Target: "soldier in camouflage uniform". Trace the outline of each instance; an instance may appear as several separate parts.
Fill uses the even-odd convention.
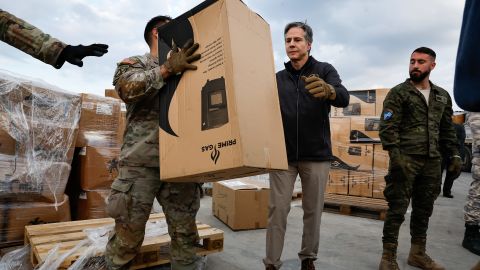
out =
[[[464,208],[465,212],[464,219],[465,217],[465,226],[466,228],[462,246],[475,254],[480,255],[480,234],[479,230],[480,220],[480,112],[471,112],[468,116],[468,123],[471,129],[473,141],[472,150],[472,176],[473,180],[467,196],[467,201]]]
[[[195,246],[199,240],[195,219],[200,203],[200,186],[196,183],[169,183],[160,181],[159,168],[159,92],[165,84],[164,80],[171,74],[176,74],[183,71],[197,69],[190,63],[200,58],[200,54],[192,54],[198,49],[198,44],[189,43],[182,49],[173,48],[167,61],[163,65],[159,64],[157,47],[157,27],[169,21],[169,17],[159,16],[150,20],[145,29],[144,36],[150,48],[150,52],[140,56],[129,57],[119,63],[114,76],[113,83],[121,99],[126,103],[127,111],[127,124],[119,162],[119,175],[112,185],[106,209],[108,214],[115,219],[115,229],[107,245],[105,258],[109,269],[128,269],[141,246],[144,238],[145,228],[155,196],[162,206],[167,221],[169,234],[171,238],[171,261],[172,269],[179,270],[201,269],[202,260],[196,255]]]
[[[82,59],[87,56],[95,56],[99,57],[104,55],[108,50],[108,45],[102,44],[94,44],[87,46],[80,45],[76,46],[67,45],[59,40],[52,37],[26,22],[5,11],[0,9],[0,40],[1,40],[45,63],[53,66],[58,69],[62,67],[65,61],[78,66],[83,66]]]
[[[398,241],[398,233],[411,199],[412,203],[411,224],[410,222],[411,247],[408,259],[408,264],[424,269],[445,269],[433,260],[425,252],[428,222],[433,210],[433,204],[440,192],[441,182],[440,167],[441,163],[440,147],[449,154],[448,170],[453,173],[460,173],[462,161],[459,155],[456,137],[452,122],[452,102],[448,92],[428,81],[430,72],[435,66],[435,52],[428,48],[422,47],[415,50],[411,55],[409,68],[410,78],[390,90],[383,104],[380,127],[380,136],[383,148],[389,152],[390,164],[388,175],[385,177],[386,183],[384,194],[389,206],[384,224],[383,235],[383,253],[379,269],[399,269],[396,260],[396,253]]]

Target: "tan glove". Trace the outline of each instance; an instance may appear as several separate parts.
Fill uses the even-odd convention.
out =
[[[336,96],[336,94],[335,89],[331,85],[327,83],[322,79],[314,75],[310,75],[309,77],[302,76],[301,78],[305,83],[305,87],[309,92],[312,95],[316,98],[325,100],[327,99],[331,100],[335,100]]]
[[[460,176],[463,163],[463,162],[460,156],[456,155],[449,158],[447,170],[455,177],[455,179],[459,177]]]
[[[194,44],[190,38],[186,43],[181,50],[178,49],[176,44],[174,42],[169,58],[165,61],[164,65],[168,72],[172,74],[177,74],[182,72],[186,70],[196,70],[198,67],[192,64],[191,63],[201,58],[201,54],[192,54],[199,48],[199,44],[197,43]]]

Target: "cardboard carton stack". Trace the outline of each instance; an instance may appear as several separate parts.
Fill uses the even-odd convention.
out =
[[[119,99],[82,93],[81,96],[82,104],[81,115],[79,123],[79,133],[76,144],[75,176],[70,179],[74,188],[70,191],[71,197],[75,198],[74,202],[72,198],[72,207],[74,219],[83,219],[102,218],[106,217],[105,209],[106,199],[109,193],[111,184],[118,174],[118,159],[120,154],[121,140],[120,132],[122,132],[121,119],[122,115],[121,110],[122,104]]]
[[[64,194],[70,172],[80,113],[80,97],[41,82],[27,80],[14,75],[1,72],[0,77],[0,225],[0,246],[23,240],[24,225],[30,224],[70,220],[69,198]]]
[[[330,122],[332,145],[332,151],[334,156],[327,186],[327,193],[331,193],[365,197],[383,198],[383,190],[385,186],[384,178],[388,169],[388,153],[383,150],[381,144],[379,137],[379,131],[380,115],[382,111],[384,99],[389,89],[375,89],[371,90],[350,91],[350,102],[348,108],[338,108],[332,107]]]

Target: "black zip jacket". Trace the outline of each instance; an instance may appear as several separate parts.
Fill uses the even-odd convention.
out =
[[[285,69],[276,73],[276,77],[282,116],[284,131],[287,154],[289,162],[300,161],[324,161],[332,159],[329,116],[331,105],[337,107],[347,107],[349,103],[349,95],[347,89],[341,84],[341,80],[336,70],[331,64],[323,62],[319,62],[311,56],[300,71],[295,71],[290,62],[285,63]],[[336,92],[336,100],[321,100],[313,97],[304,87],[304,83],[299,77],[308,75],[315,74],[334,87]]]

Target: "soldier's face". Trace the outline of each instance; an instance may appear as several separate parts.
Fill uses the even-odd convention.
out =
[[[435,65],[435,60],[430,55],[422,53],[416,52],[414,52],[411,56],[409,68],[410,79],[414,82],[420,82],[422,81],[429,76],[430,72],[434,69]]]
[[[298,27],[294,27],[289,29],[285,36],[285,47],[288,58],[293,61],[308,58],[308,52],[311,47],[311,43],[305,39],[305,34],[304,30]]]

